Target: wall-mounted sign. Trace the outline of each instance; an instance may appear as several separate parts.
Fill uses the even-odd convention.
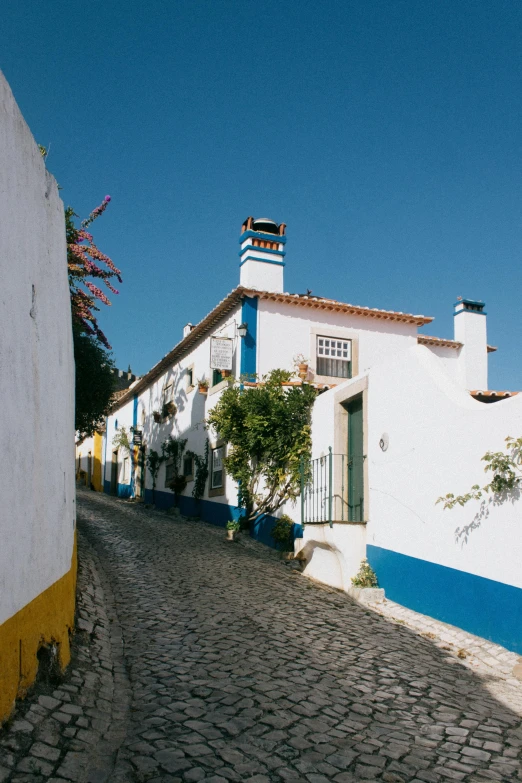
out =
[[[210,368],[218,370],[232,370],[233,348],[233,341],[228,338],[211,338],[210,359]]]

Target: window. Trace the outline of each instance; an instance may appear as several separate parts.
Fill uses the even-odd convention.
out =
[[[163,394],[163,404],[167,404],[169,402],[173,400],[173,384],[171,383],[164,387]]]
[[[223,376],[221,371],[219,370],[214,369],[213,371],[212,378],[212,386],[213,386],[219,383],[223,380]]]
[[[186,370],[186,386],[187,390],[191,390],[194,385],[193,380],[193,366]]]
[[[193,477],[193,460],[192,456],[185,456],[183,460],[183,475],[186,477]]]
[[[223,487],[223,465],[224,447],[221,446],[212,450],[211,475],[211,488],[213,489]]]
[[[123,463],[123,483],[126,484],[130,483],[130,459],[129,457],[125,457]]]
[[[165,462],[166,467],[165,474],[165,487],[169,486],[169,482],[174,478],[174,459],[170,459]]]
[[[351,341],[321,336],[317,336],[317,367],[316,371],[318,375],[343,378],[351,378]]]

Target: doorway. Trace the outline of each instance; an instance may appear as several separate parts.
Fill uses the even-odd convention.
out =
[[[364,463],[365,457],[364,452],[363,425],[363,400],[362,395],[355,398],[346,405],[348,416],[348,521],[364,522]]]

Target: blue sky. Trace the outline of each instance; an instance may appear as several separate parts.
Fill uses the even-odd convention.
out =
[[[266,216],[288,225],[285,289],[297,293],[305,290],[357,304],[436,316],[429,333],[452,338],[452,305],[458,295],[487,301],[489,342],[500,347],[490,358],[490,388],[522,389],[520,297],[522,290],[521,182],[522,4],[517,0],[437,0],[436,4],[409,0],[192,1],[56,0],[44,5],[18,0],[2,9],[0,64],[37,142],[50,146],[48,166],[62,187],[62,198],[83,217],[109,193],[111,206],[92,227],[97,243],[123,271],[124,284],[99,319],[112,344],[117,365],[143,374],[179,340],[185,322],[196,322],[239,282],[238,239],[241,223],[248,215]]]

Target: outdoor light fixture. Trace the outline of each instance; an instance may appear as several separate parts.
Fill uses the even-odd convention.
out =
[[[238,335],[242,338],[246,337],[246,336],[248,332],[248,326],[246,322],[242,322],[237,328]]]

